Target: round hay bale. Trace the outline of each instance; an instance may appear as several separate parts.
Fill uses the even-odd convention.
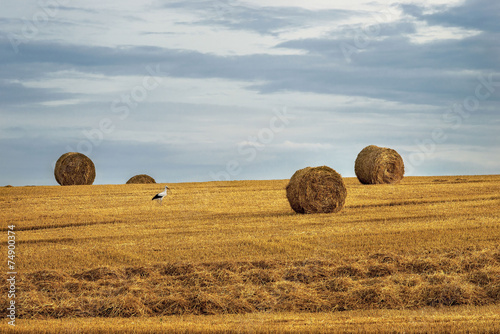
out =
[[[145,174],[139,174],[141,175],[136,175],[130,178],[126,183],[127,184],[153,184],[157,182],[150,176]]]
[[[69,152],[64,154],[57,160],[54,171],[56,181],[61,185],[91,185],[94,181],[96,175],[94,163],[88,157],[83,154],[75,152]]]
[[[309,167],[296,171],[291,178],[286,188],[287,198],[292,209],[297,213],[303,213],[307,214],[314,213],[332,213],[340,211],[343,208],[347,194],[347,189],[341,175],[331,168],[326,166],[319,167]]]
[[[380,147],[373,145],[371,145],[366,147],[359,153],[355,162],[355,173],[359,181],[363,184],[393,184],[398,182],[404,177],[404,162],[400,155],[395,150],[388,148]]]

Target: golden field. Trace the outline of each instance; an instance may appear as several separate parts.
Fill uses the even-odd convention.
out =
[[[70,332],[79,328],[89,332],[132,331],[139,332],[176,331],[213,332],[236,331],[259,332],[347,331],[355,332],[404,331],[500,331],[500,175],[487,176],[406,177],[397,185],[362,185],[354,178],[345,178],[348,193],[345,208],[336,214],[298,215],[291,210],[285,195],[287,180],[186,183],[168,184],[172,190],[161,206],[151,199],[164,185],[117,185],[22,187],[0,188],[0,211],[3,254],[7,258],[7,226],[15,224],[18,316],[16,331]],[[0,331],[10,330],[4,316],[8,301],[5,294],[1,298],[2,319]],[[1,287],[5,292],[8,284],[3,281]]]

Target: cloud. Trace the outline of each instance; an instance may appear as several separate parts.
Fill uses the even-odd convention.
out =
[[[146,66],[159,67],[159,76],[168,77],[206,79],[218,78],[248,83],[247,88],[265,94],[290,91],[367,97],[413,104],[449,105],[456,98],[462,99],[468,96],[475,87],[479,72],[487,73],[498,69],[493,36],[482,35],[456,40],[447,40],[419,45],[412,43],[409,38],[393,35],[399,25],[411,27],[409,23],[394,22],[394,27],[390,29],[386,23],[380,33],[386,31],[387,37],[382,40],[374,40],[365,48],[356,49],[352,56],[353,62],[348,64],[343,54],[343,45],[354,45],[352,40],[331,36],[324,38],[293,40],[279,44],[277,47],[307,50],[307,55],[275,55],[265,54],[222,56],[194,51],[145,46],[102,47],[39,42],[21,46],[18,56],[13,56],[6,40],[0,47],[6,66],[0,69],[2,78],[45,79],[47,75],[61,70],[103,75],[117,79],[121,76],[147,76]],[[54,95],[62,93],[54,91]]]
[[[16,77],[43,79],[47,74],[62,70],[70,70],[116,77],[129,75],[147,76],[146,65],[159,68],[159,76],[185,78],[216,78],[248,82],[247,88],[266,94],[285,91],[309,92],[353,96],[361,96],[415,104],[448,104],[457,96],[462,99],[469,95],[476,85],[478,73],[470,70],[489,72],[497,69],[498,65],[493,55],[487,52],[485,45],[492,45],[493,40],[476,37],[416,46],[403,37],[390,37],[382,41],[373,43],[370,47],[353,56],[354,64],[341,66],[345,59],[340,55],[342,42],[335,40],[292,41],[280,46],[306,48],[315,51],[305,55],[262,55],[220,56],[193,51],[179,50],[156,47],[123,47],[117,48],[64,45],[49,43],[33,43],[20,48],[20,55],[5,60],[6,66],[0,70],[2,77],[12,79]],[[335,50],[336,58],[330,55],[331,50]]]
[[[342,10],[318,10],[316,11],[298,7],[288,7],[254,6],[238,1],[234,2],[226,1],[191,1],[187,2],[170,2],[163,5],[164,8],[175,9],[198,13],[200,20],[188,23],[209,26],[222,26],[229,29],[236,30],[245,30],[255,32],[261,34],[269,34],[274,35],[287,30],[295,30],[301,27],[306,27],[323,23],[331,23],[348,18],[355,15],[359,15],[360,11]]]
[[[75,96],[66,93],[59,89],[31,88],[25,86],[21,83],[4,80],[0,80],[0,107],[13,106],[20,106],[30,104],[69,99]]]
[[[416,5],[401,5],[402,10],[407,14],[415,17],[426,22],[431,25],[435,25],[452,26],[478,30],[486,32],[500,32],[500,27],[498,19],[498,14],[500,11],[500,2],[488,0],[466,0],[464,3],[457,6],[437,6],[433,9],[431,13],[425,13],[430,8]]]
[[[333,145],[328,143],[310,143],[304,142],[302,143],[294,142],[287,140],[282,144],[278,146],[282,147],[280,148],[291,150],[296,150],[301,151],[299,150],[313,151],[328,150],[333,148]]]
[[[74,12],[82,12],[90,14],[95,14],[99,13],[99,11],[94,9],[86,8],[71,6],[57,6],[57,10],[69,11]]]

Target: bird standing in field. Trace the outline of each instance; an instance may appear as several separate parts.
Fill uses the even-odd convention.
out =
[[[154,200],[159,200],[160,205],[162,203],[162,199],[167,196],[167,192],[170,188],[167,187],[169,186],[165,186],[165,190],[164,191],[157,194],[151,199]]]

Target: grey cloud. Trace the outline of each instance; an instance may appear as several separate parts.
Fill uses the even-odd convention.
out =
[[[423,20],[432,25],[454,26],[491,32],[500,32],[499,18],[500,8],[500,2],[489,0],[466,0],[464,3],[456,6],[439,6],[435,8],[439,11],[429,14],[423,14],[424,7],[416,5],[400,5],[404,12],[417,18]]]
[[[4,80],[0,80],[0,106],[4,107],[8,105],[13,105],[20,106],[24,105],[43,102],[56,101],[69,98],[75,96],[63,92],[59,90],[40,88],[32,88],[26,87],[20,83],[7,82]]]
[[[408,15],[410,15],[416,17],[421,17],[423,14],[424,7],[418,5],[412,4],[399,4],[399,8],[403,10],[402,11]]]
[[[217,25],[226,27],[235,30],[244,30],[253,31],[262,34],[276,34],[281,30],[295,28],[303,26],[321,23],[330,23],[334,24],[338,20],[347,18],[351,16],[363,14],[359,11],[341,10],[327,10],[315,11],[297,7],[264,7],[250,6],[242,2],[220,1],[192,1],[188,2],[171,2],[164,4],[164,8],[171,8],[180,9],[192,12],[197,12],[201,18],[193,24],[208,25]]]
[[[279,91],[295,91],[365,96],[418,104],[441,104],[455,96],[466,97],[475,86],[476,76],[468,73],[455,74],[452,70],[461,71],[474,69],[488,73],[499,69],[493,51],[489,50],[486,42],[491,40],[489,36],[476,36],[461,40],[448,40],[420,45],[412,44],[406,37],[392,36],[380,41],[372,41],[368,47],[352,54],[353,64],[348,64],[342,53],[343,43],[348,44],[349,40],[322,39],[291,41],[277,46],[310,50],[308,55],[266,55],[220,56],[198,52],[151,47],[124,47],[116,48],[61,45],[50,43],[35,43],[21,47],[18,55],[7,60],[9,66],[0,69],[0,74],[4,77],[17,78],[21,75],[43,78],[46,73],[63,69],[74,69],[80,71],[114,76],[127,75],[149,75],[145,66],[159,67],[161,76],[192,78],[219,78],[249,82],[248,88],[264,93],[271,93]],[[250,84],[257,81],[264,83]]]
[[[393,22],[385,22],[385,19],[383,20],[374,17],[365,22],[360,24],[342,25],[340,28],[340,34],[336,31],[332,33],[330,37],[335,39],[342,38],[353,40],[355,38],[361,38],[360,42],[368,39],[372,39],[389,36],[397,36],[416,33],[416,22],[413,20],[403,19]]]
[[[83,12],[91,14],[95,14],[99,13],[99,11],[92,9],[79,7],[69,6],[58,6],[57,8],[58,10],[69,11]]]
[[[413,44],[406,34],[413,29],[411,24],[397,22],[392,25],[386,24],[382,27],[380,36],[389,36],[381,40],[374,38],[364,37],[361,42],[354,37],[348,38],[343,35],[320,39],[311,39],[293,40],[279,44],[277,47],[305,50],[317,54],[335,58],[339,61],[346,62],[344,56],[346,52],[355,62],[352,66],[403,68],[463,69],[461,68],[484,70],[498,68],[497,56],[500,48],[494,41],[499,37],[495,35],[483,34],[458,40],[443,40],[422,44]],[[397,34],[401,25],[407,29],[404,34]],[[390,33],[382,34],[389,29]]]

